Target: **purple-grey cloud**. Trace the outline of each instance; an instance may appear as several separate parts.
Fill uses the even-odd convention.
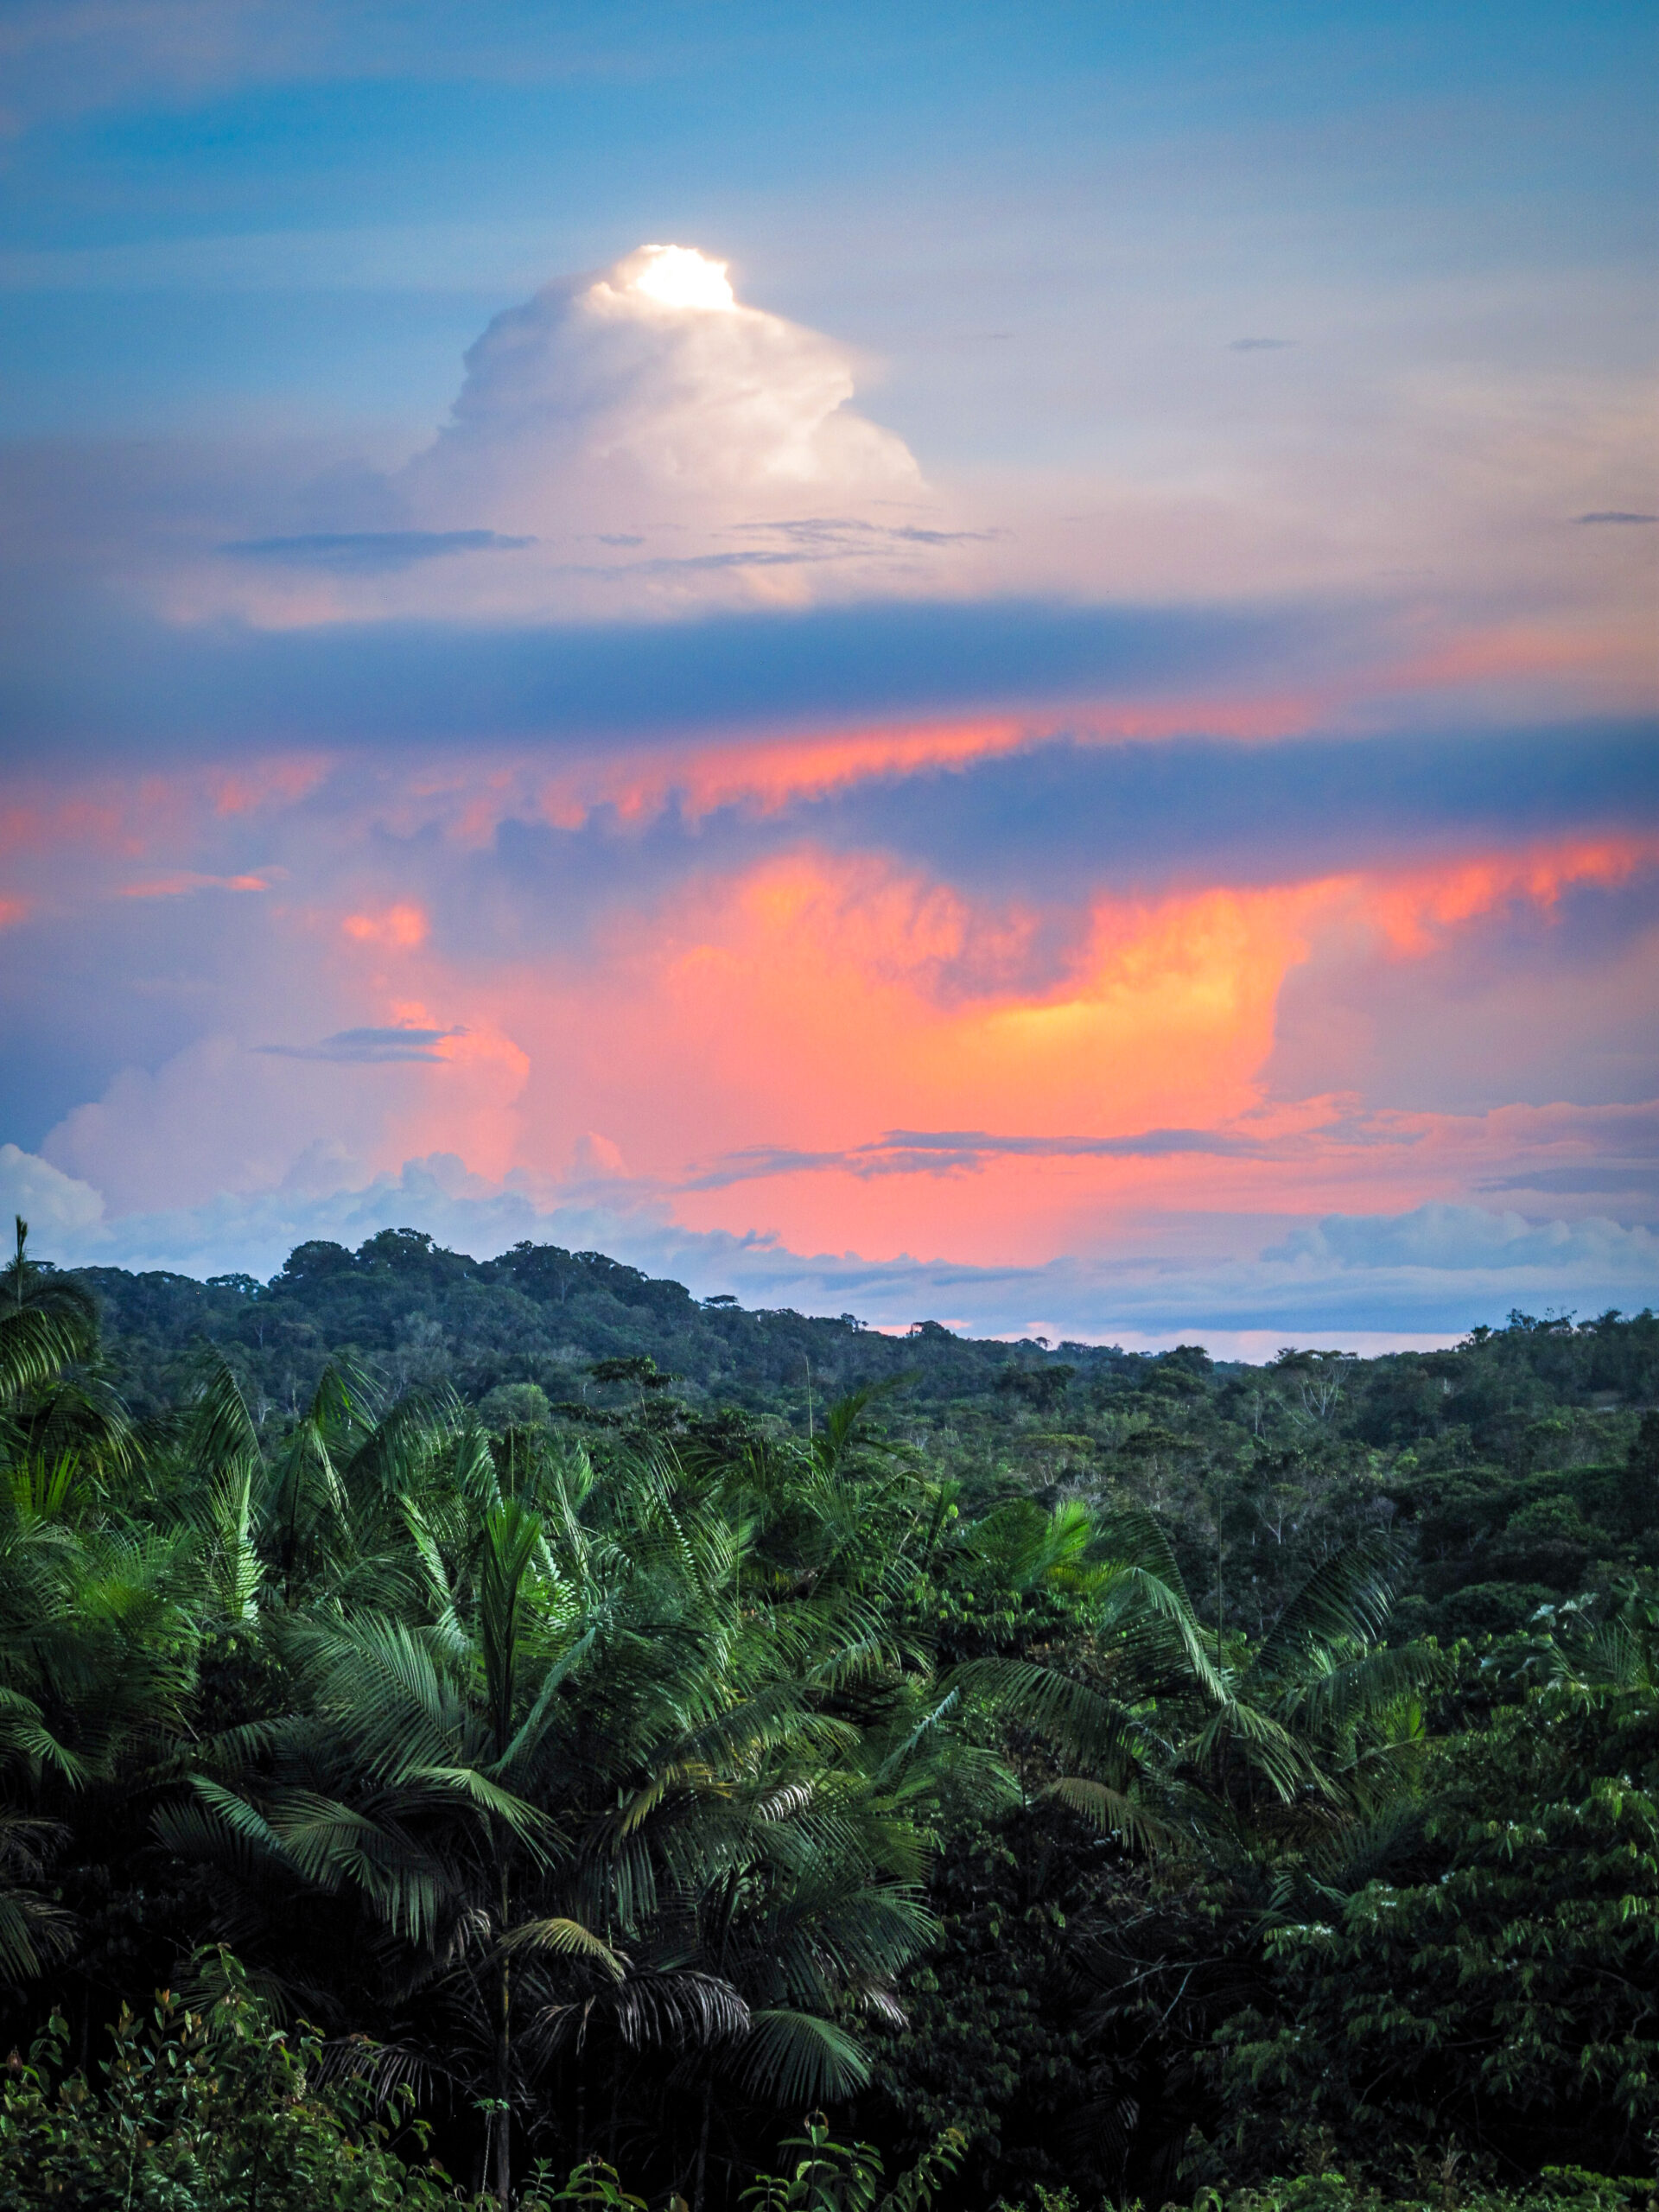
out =
[[[361,574],[396,572],[422,562],[480,552],[519,550],[537,543],[535,537],[505,536],[487,529],[438,531],[321,531],[226,542],[219,550],[234,558]]]
[[[435,1063],[442,1058],[433,1048],[444,1039],[467,1034],[463,1027],[435,1028],[409,1027],[363,1027],[340,1031],[311,1046],[270,1044],[254,1046],[252,1050],[270,1056],[346,1064],[367,1065],[412,1061]]]
[[[847,1172],[862,1178],[922,1173],[941,1174],[976,1171],[995,1158],[1163,1158],[1185,1154],[1230,1157],[1254,1156],[1263,1148],[1255,1140],[1220,1132],[1164,1128],[1120,1137],[1052,1136],[893,1130],[864,1144],[839,1150],[809,1151],[760,1145],[728,1154],[711,1167],[689,1179],[683,1187],[695,1191],[724,1188],[743,1182],[805,1172]]]
[[[242,753],[282,743],[364,747],[588,743],[748,726],[808,726],[902,713],[992,709],[1073,698],[1155,696],[1326,671],[1377,633],[1378,612],[1363,607],[1077,605],[1052,600],[866,602],[798,613],[721,613],[687,620],[486,626],[410,620],[262,631],[225,620],[178,627],[119,613],[86,592],[72,614],[16,616],[0,636],[0,758],[29,766],[44,742],[92,760]]]

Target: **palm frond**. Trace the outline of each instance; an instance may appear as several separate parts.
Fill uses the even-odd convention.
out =
[[[1273,1681],[1294,1670],[1312,1649],[1373,1642],[1382,1632],[1390,1611],[1393,1592],[1386,1573],[1387,1539],[1370,1535],[1344,1545],[1313,1571],[1282,1611],[1254,1656],[1250,1671],[1257,1681]]]
[[[189,1446],[201,1465],[216,1471],[242,1459],[256,1465],[259,1456],[258,1434],[236,1375],[223,1354],[216,1350],[207,1356],[204,1377],[198,1392],[189,1433]]]
[[[1421,1643],[1396,1647],[1377,1647],[1318,1674],[1300,1694],[1299,1700],[1306,1726],[1322,1731],[1342,1730],[1378,1717],[1412,1699],[1446,1675],[1446,1661]]]
[[[795,2111],[812,2108],[851,2094],[869,2083],[870,2063],[861,2045],[840,2025],[816,2015],[780,2007],[753,2012],[749,2035],[739,2047],[734,2070],[744,2088],[780,2108]]]
[[[1178,1830],[1133,1796],[1090,1777],[1063,1776],[1051,1785],[1049,1794],[1082,1815],[1105,1834],[1120,1837],[1126,1844],[1152,1858],[1177,1847],[1182,1840]]]
[[[987,1658],[969,1661],[956,1671],[948,1686],[968,1700],[982,1703],[1028,1726],[1074,1760],[1122,1775],[1132,1763],[1143,1732],[1134,1713],[1102,1689],[1056,1669],[1022,1660]]]
[[[38,1977],[50,1960],[67,1956],[74,1946],[74,1919],[67,1910],[30,1889],[0,1883],[0,1981],[21,1986]]]
[[[501,1939],[501,1948],[510,1955],[528,1952],[581,1959],[599,1965],[614,1981],[622,1982],[626,1974],[626,1961],[596,1935],[571,1918],[557,1916],[519,1923]]]
[[[0,1402],[53,1382],[64,1368],[89,1355],[95,1342],[95,1325],[84,1311],[72,1305],[26,1305],[0,1312]]]
[[[632,2048],[707,2049],[748,2035],[752,2023],[751,2009],[729,1981],[702,1971],[669,1971],[632,1974],[615,1993],[614,2013],[623,2041]]]

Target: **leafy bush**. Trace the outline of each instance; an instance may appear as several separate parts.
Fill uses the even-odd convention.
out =
[[[319,2085],[320,2043],[305,2031],[293,2037],[276,2027],[234,1961],[225,1957],[219,1998],[199,2011],[163,1990],[146,2023],[123,2006],[101,2091],[64,2067],[67,2026],[57,2014],[25,2062],[13,2053],[0,2094],[0,2200],[17,2205],[61,2205],[88,2212],[193,2212],[233,2202],[268,2212],[369,2212],[369,2208],[396,2207],[416,2212],[454,2202],[454,2190],[436,2167],[406,2164],[390,2146],[402,2117],[417,2151],[423,2145],[418,2123],[407,2121],[407,2091],[385,2120],[372,2091],[359,2080]]]
[[[276,2026],[234,1957],[218,1951],[202,1963],[218,1993],[197,2010],[170,1991],[159,1992],[147,2023],[123,2006],[101,2091],[65,2068],[66,2023],[56,2014],[26,2061],[13,2051],[0,2081],[0,2202],[10,2207],[61,2207],[67,2212],[430,2212],[467,2202],[494,2211],[494,2198],[467,2196],[425,2154],[426,2133],[406,2087],[383,2099],[362,2074],[323,2081],[324,2045],[308,2029],[292,2036]],[[550,2212],[556,2204],[594,2212],[645,2212],[644,2200],[624,2191],[610,2166],[589,2158],[556,2189],[542,2164],[516,2201],[518,2212]],[[402,2139],[412,2156],[407,2163],[394,2145]]]
[[[1516,2192],[1491,2186],[1459,2186],[1459,2159],[1454,2154],[1438,2159],[1419,2156],[1419,2189],[1402,2196],[1389,2196],[1333,2170],[1308,2173],[1290,2180],[1276,2179],[1229,2193],[1205,2188],[1195,2199],[1194,2212],[1649,2212],[1659,2199],[1659,2183],[1637,2177],[1609,2177],[1577,2167],[1545,2167],[1536,2184]]]
[[[821,2111],[807,2116],[803,2136],[786,2139],[779,2148],[801,2153],[785,2175],[761,2173],[741,2200],[754,2212],[928,2212],[942,2183],[960,2163],[966,2139],[958,2129],[945,2130],[912,2166],[899,2177],[890,2191],[877,2195],[884,2167],[879,2153],[868,2143],[844,2145],[833,2139],[826,2116]]]

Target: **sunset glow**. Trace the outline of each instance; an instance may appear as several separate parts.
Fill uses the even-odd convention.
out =
[[[1440,75],[1408,39],[1257,22],[1262,105],[1212,86],[1205,41],[1111,11],[1084,37],[975,32],[953,86],[790,33],[685,32],[708,111],[564,31],[458,30],[432,82],[435,138],[367,50],[226,41],[210,67],[145,16],[125,74],[58,73],[43,17],[8,156],[33,194],[0,272],[16,306],[3,391],[0,893],[10,1051],[1,1161],[46,1253],[204,1269],[275,1266],[289,1242],[410,1224],[481,1255],[523,1236],[608,1251],[711,1292],[976,1328],[1255,1343],[1264,1330],[1442,1335],[1522,1304],[1640,1306],[1658,1285],[1659,747],[1651,654],[1659,530],[1640,229],[1616,153],[1636,125],[1613,51],[1542,13],[1512,49],[1466,23]],[[1519,152],[1560,130],[1560,203],[1533,219]],[[362,128],[291,123],[322,82]],[[272,99],[268,150],[236,118]],[[1365,86],[1397,70],[1381,133]]]

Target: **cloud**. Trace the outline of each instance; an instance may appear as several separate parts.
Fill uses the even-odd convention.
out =
[[[523,1238],[597,1250],[683,1283],[697,1295],[734,1292],[745,1304],[836,1314],[852,1310],[874,1325],[895,1329],[929,1317],[969,1334],[1009,1336],[1036,1332],[1084,1340],[1153,1344],[1202,1335],[1216,1351],[1260,1358],[1287,1338],[1343,1336],[1369,1350],[1447,1338],[1480,1322],[1500,1323],[1512,1305],[1630,1309],[1650,1302],[1659,1284],[1659,1237],[1606,1221],[1533,1223],[1470,1207],[1426,1206],[1402,1216],[1338,1216],[1300,1225],[1263,1252],[1237,1249],[1237,1223],[1211,1224],[1206,1252],[1189,1235],[1112,1257],[1062,1256],[1039,1266],[962,1264],[906,1255],[873,1262],[855,1253],[794,1252],[771,1237],[687,1229],[669,1219],[659,1202],[567,1201],[522,1176],[493,1185],[442,1153],[405,1161],[399,1171],[352,1187],[224,1194],[194,1206],[101,1219],[96,1192],[58,1176],[74,1199],[37,1240],[43,1255],[62,1263],[273,1274],[295,1244],[314,1236],[354,1244],[384,1227],[411,1225],[478,1259],[493,1256]],[[47,1189],[53,1170],[10,1147],[0,1148],[0,1191]]]
[[[119,896],[130,899],[168,899],[184,897],[206,890],[224,890],[240,893],[268,891],[271,887],[270,874],[214,875],[181,870],[164,876],[137,881],[121,887]]]
[[[554,283],[493,321],[467,355],[467,374],[448,426],[406,470],[403,482],[416,510],[434,516],[460,510],[543,535],[602,513],[615,530],[636,507],[651,524],[733,521],[759,501],[764,507],[818,490],[876,497],[915,494],[921,472],[902,441],[853,410],[854,367],[845,350],[826,337],[736,300],[725,263],[686,246],[647,244],[593,280]]]
[[[866,602],[796,611],[724,611],[674,621],[465,623],[416,619],[260,631],[235,621],[175,628],[86,601],[73,620],[14,633],[0,679],[0,759],[34,768],[45,742],[96,757],[267,756],[275,747],[495,747],[518,741],[554,743],[766,724],[778,727],[1078,699],[1111,700],[1260,690],[1320,673],[1376,635],[1377,617],[1365,607],[1079,606],[1052,599]]]
[[[345,916],[340,925],[344,936],[358,944],[378,945],[388,950],[408,950],[419,947],[429,935],[429,919],[423,907],[407,900],[396,903],[380,913],[352,912]]]
[[[865,562],[873,552],[918,546],[936,548],[993,542],[1006,533],[996,531],[950,530],[883,524],[851,518],[811,517],[769,522],[749,522],[731,525],[731,532],[751,541],[741,548],[686,555],[665,555],[605,564],[569,563],[556,573],[626,582],[635,578],[724,572],[741,573],[772,568],[815,567],[835,563]],[[613,546],[637,546],[646,542],[641,534],[596,533],[598,542]]]
[[[536,543],[534,537],[507,537],[488,529],[432,531],[408,531],[321,532],[228,542],[219,550],[230,556],[332,570],[368,574],[401,570],[420,562],[475,552],[521,550]]]
[[[1621,510],[1606,510],[1585,512],[1573,518],[1580,525],[1611,524],[1615,525],[1650,524],[1659,522],[1659,514]]]
[[[1293,346],[1298,342],[1293,340],[1267,336],[1238,338],[1230,342],[1229,350],[1240,353],[1286,349]]]
[[[1659,829],[1659,723],[1650,720],[1549,728],[1412,731],[1357,737],[1325,731],[1250,745],[1198,735],[1101,742],[1078,736],[988,745],[982,753],[874,774],[802,799],[794,817],[815,836],[837,844],[874,844],[915,856],[961,886],[1078,893],[1103,880],[1148,884],[1223,874],[1235,884],[1348,871],[1414,849],[1430,866],[1473,843],[1559,836],[1571,826]]]
[[[457,1026],[438,1028],[402,1026],[359,1027],[340,1032],[312,1046],[265,1045],[252,1048],[264,1054],[346,1064],[376,1065],[400,1061],[440,1063],[444,1057],[433,1048],[444,1040],[467,1035],[466,1028]]]
[[[1494,1212],[1470,1205],[1429,1203],[1397,1216],[1328,1216],[1262,1251],[1263,1261],[1333,1265],[1343,1271],[1407,1268],[1484,1273],[1513,1270],[1533,1280],[1542,1274],[1580,1277],[1586,1268],[1659,1290],[1659,1236],[1644,1225],[1624,1226],[1604,1217],[1538,1221],[1513,1211]]]
[[[756,1179],[823,1171],[850,1173],[860,1178],[919,1173],[943,1175],[976,1171],[995,1159],[1067,1160],[1096,1159],[1158,1160],[1184,1154],[1224,1157],[1249,1156],[1262,1149],[1251,1138],[1213,1131],[1166,1128],[1116,1137],[1000,1135],[982,1132],[889,1131],[878,1140],[838,1151],[804,1152],[780,1147],[756,1147],[727,1155],[712,1168],[688,1178],[679,1187],[688,1191],[715,1190]]]
[[[94,785],[48,818],[20,810],[10,866],[51,906],[18,935],[0,990],[15,1072],[1,1129],[130,1209],[276,1183],[314,1138],[340,1138],[372,1172],[434,1149],[561,1174],[582,1130],[600,1129],[700,1227],[766,1225],[799,1249],[830,1243],[1035,1258],[1065,1248],[1076,1221],[1123,1205],[1284,1206],[1302,1189],[1350,1211],[1465,1196],[1495,1175],[1609,1162],[1606,1135],[1564,1154],[1519,1156],[1498,1130],[1429,1159],[1422,1120],[1384,1146],[1344,1107],[1294,1159],[1251,1116],[1261,1105],[1353,1092],[1357,1109],[1652,1096],[1649,1003],[1659,836],[1637,833],[1658,749],[1626,733],[1560,732],[1550,745],[1296,745],[1032,748],[940,775],[882,765],[858,804],[630,812],[626,790],[571,830],[563,779],[531,754],[354,762],[221,812],[219,780],[200,771]],[[252,856],[288,871],[270,897],[112,901],[144,843],[217,873]],[[1514,834],[1484,810],[1509,808],[1521,823],[1565,815],[1554,842]]]
[[[66,1174],[44,1160],[9,1142],[0,1145],[0,1216],[20,1215],[28,1221],[37,1246],[54,1239],[73,1241],[96,1230],[105,1212],[104,1199],[90,1185]]]
[[[1623,1198],[1628,1205],[1645,1205],[1659,1210],[1659,1158],[1618,1166],[1581,1166],[1557,1168],[1544,1166],[1484,1182],[1476,1186],[1483,1192],[1522,1192],[1564,1197],[1594,1195]]]

